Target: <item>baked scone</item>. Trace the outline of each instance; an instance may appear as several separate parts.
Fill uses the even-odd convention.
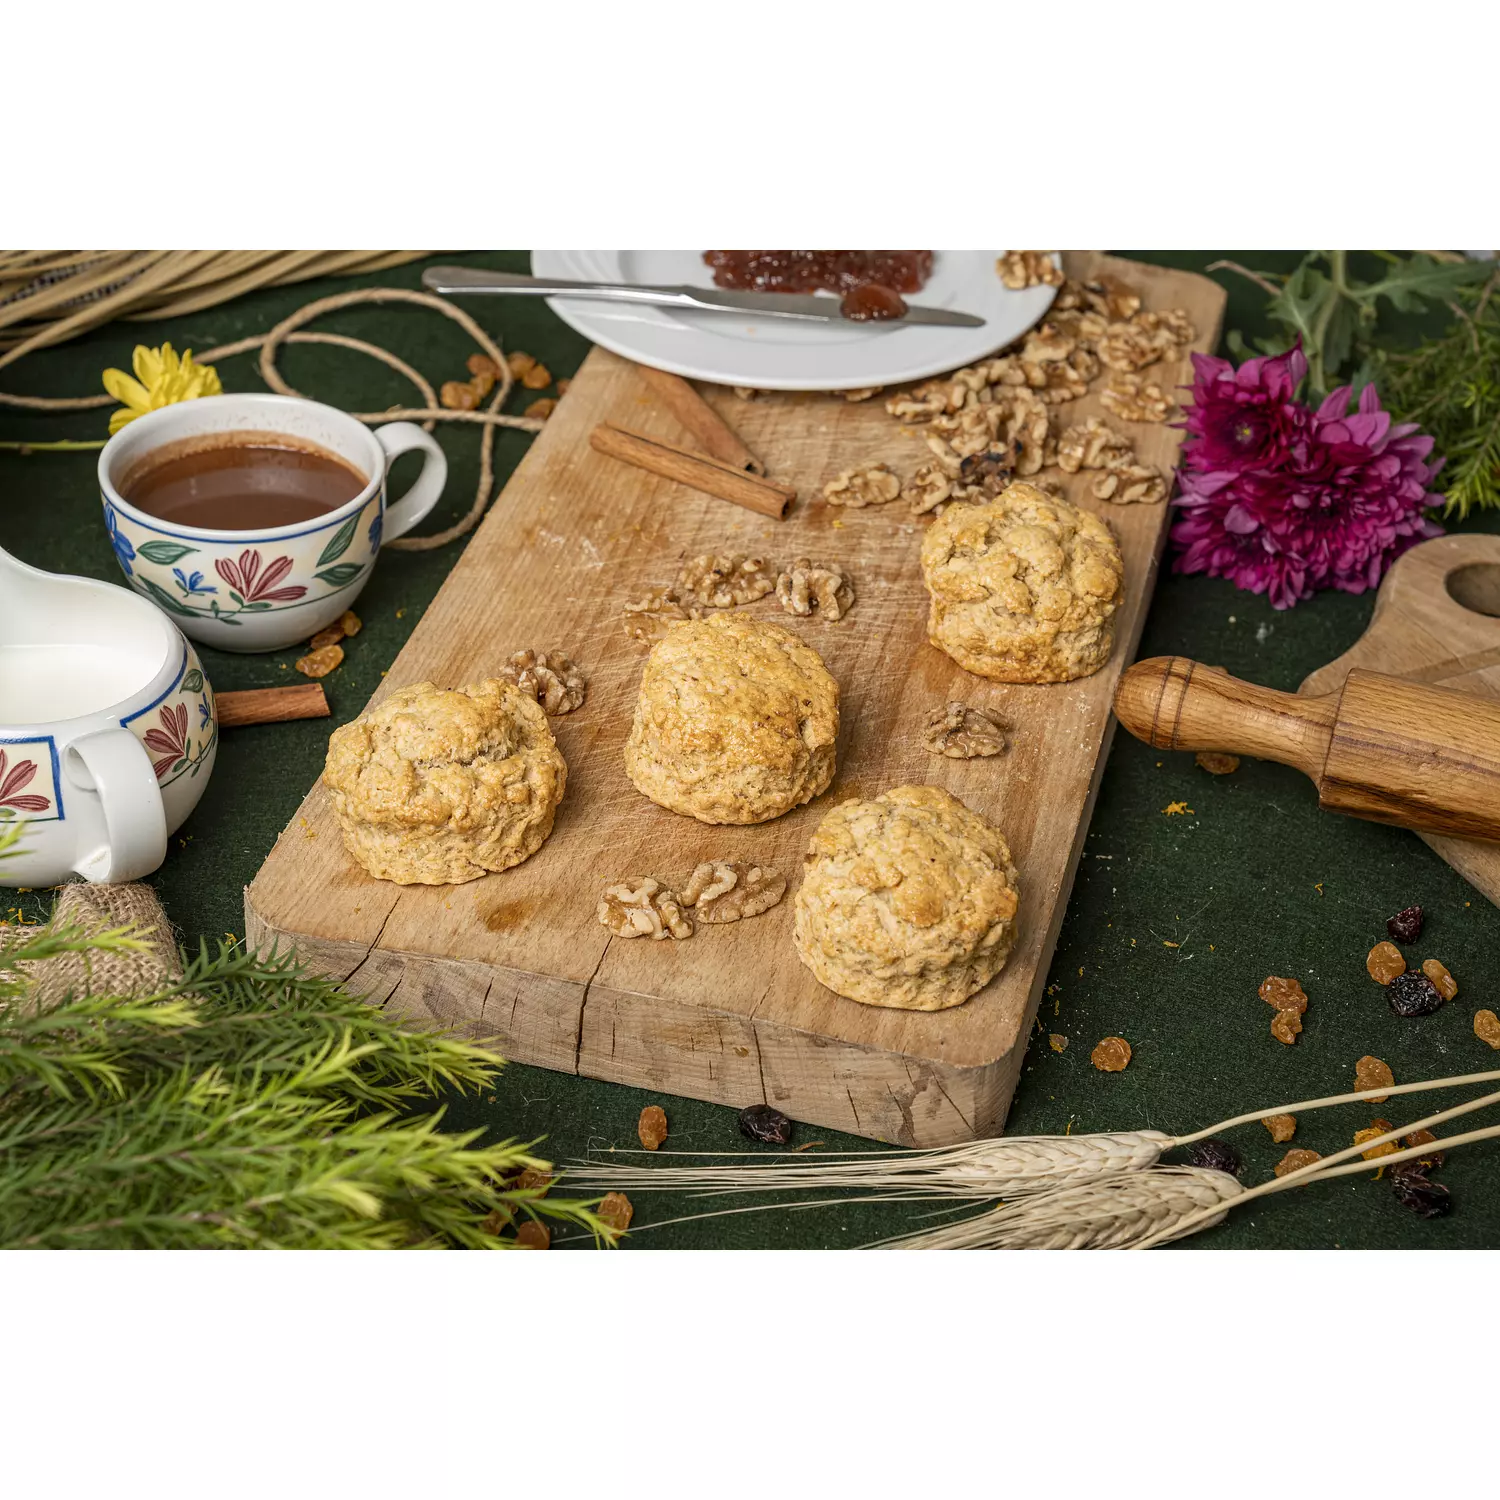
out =
[[[791,631],[738,612],[673,624],[648,656],[624,756],[626,772],[639,790],[661,806],[711,824],[755,824],[776,817],[822,793],[834,777],[840,689],[817,653]]]
[[[923,576],[931,597],[928,638],[969,672],[1001,681],[1038,683],[1066,681],[1092,674],[1108,661],[1114,642],[1113,616],[1123,593],[1123,559],[1110,527],[1098,517],[1022,482],[1012,484],[990,504],[952,506],[928,529],[920,551]]]
[[[841,995],[869,1005],[924,1011],[945,1009],[962,1003],[1000,971],[1013,945],[1018,898],[1017,877],[1006,841],[998,830],[946,791],[930,786],[902,786],[871,799],[841,802],[822,819],[809,844],[803,882],[794,900],[794,943],[799,956],[820,982]]]
[[[566,782],[566,766],[541,705],[510,682],[490,679],[450,691],[425,681],[393,693],[376,708],[332,733],[323,776],[350,855],[371,875],[403,884],[457,884],[514,866],[537,851],[549,835]]]

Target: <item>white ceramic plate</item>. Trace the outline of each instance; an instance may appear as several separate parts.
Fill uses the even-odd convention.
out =
[[[833,390],[893,385],[944,373],[988,356],[1019,337],[1045,314],[1057,290],[1047,285],[1014,292],[1005,288],[996,271],[997,251],[936,251],[931,279],[911,300],[971,312],[987,320],[976,329],[848,323],[809,324],[726,313],[692,312],[555,298],[548,300],[561,318],[586,337],[619,355],[684,376],[722,384],[781,390]],[[699,250],[553,250],[532,252],[533,274],[585,280],[712,287],[712,275]]]

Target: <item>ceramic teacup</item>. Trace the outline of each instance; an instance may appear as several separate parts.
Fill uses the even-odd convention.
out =
[[[118,561],[132,587],[168,613],[190,638],[228,651],[276,651],[304,641],[349,609],[369,579],[380,545],[416,526],[434,507],[446,483],[446,458],[434,439],[413,423],[395,422],[373,430],[336,408],[297,397],[248,394],[206,397],[160,408],[126,425],[104,446],[98,468],[104,519]],[[368,483],[354,499],[308,522],[261,529],[214,530],[168,522],[139,510],[122,495],[120,485],[152,450],[181,440],[234,432],[276,433],[332,452],[366,477]],[[400,501],[386,504],[386,473],[393,458],[413,448],[424,452],[423,471]]]
[[[0,859],[0,886],[49,886],[79,875],[91,881],[118,882],[138,879],[156,869],[165,857],[167,840],[197,804],[214,765],[218,730],[214,696],[194,650],[167,616],[119,586],[79,577],[51,575],[21,563],[0,550],[0,829],[15,819],[24,822],[19,843]]]

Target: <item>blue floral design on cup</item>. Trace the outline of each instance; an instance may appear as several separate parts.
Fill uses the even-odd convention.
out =
[[[368,529],[368,537],[370,548],[377,552],[380,546],[383,528],[383,514],[378,509],[376,514],[372,520]]]
[[[133,576],[132,563],[136,556],[136,548],[119,527],[118,519],[114,506],[106,501],[105,508],[105,522],[113,550],[122,569],[128,578]]]

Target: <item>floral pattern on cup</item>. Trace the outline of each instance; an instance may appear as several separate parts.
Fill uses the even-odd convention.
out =
[[[217,722],[212,690],[207,682],[195,652],[188,645],[177,677],[162,698],[121,721],[139,737],[151,760],[158,784],[165,787],[183,775],[198,776],[217,742]]]
[[[41,783],[36,780],[41,760],[23,757],[14,749],[9,757],[4,749],[0,749],[0,815],[32,815],[50,812],[53,807],[50,782],[45,775]],[[48,794],[42,794],[41,787],[48,787]],[[53,816],[61,816],[54,811]]]
[[[244,616],[315,603],[356,583],[371,567],[379,548],[383,526],[382,498],[378,492],[355,514],[288,536],[277,536],[256,547],[241,540],[216,541],[137,522],[104,499],[105,522],[116,558],[134,588],[171,615],[239,626]],[[312,575],[315,585],[284,583],[292,575]]]

